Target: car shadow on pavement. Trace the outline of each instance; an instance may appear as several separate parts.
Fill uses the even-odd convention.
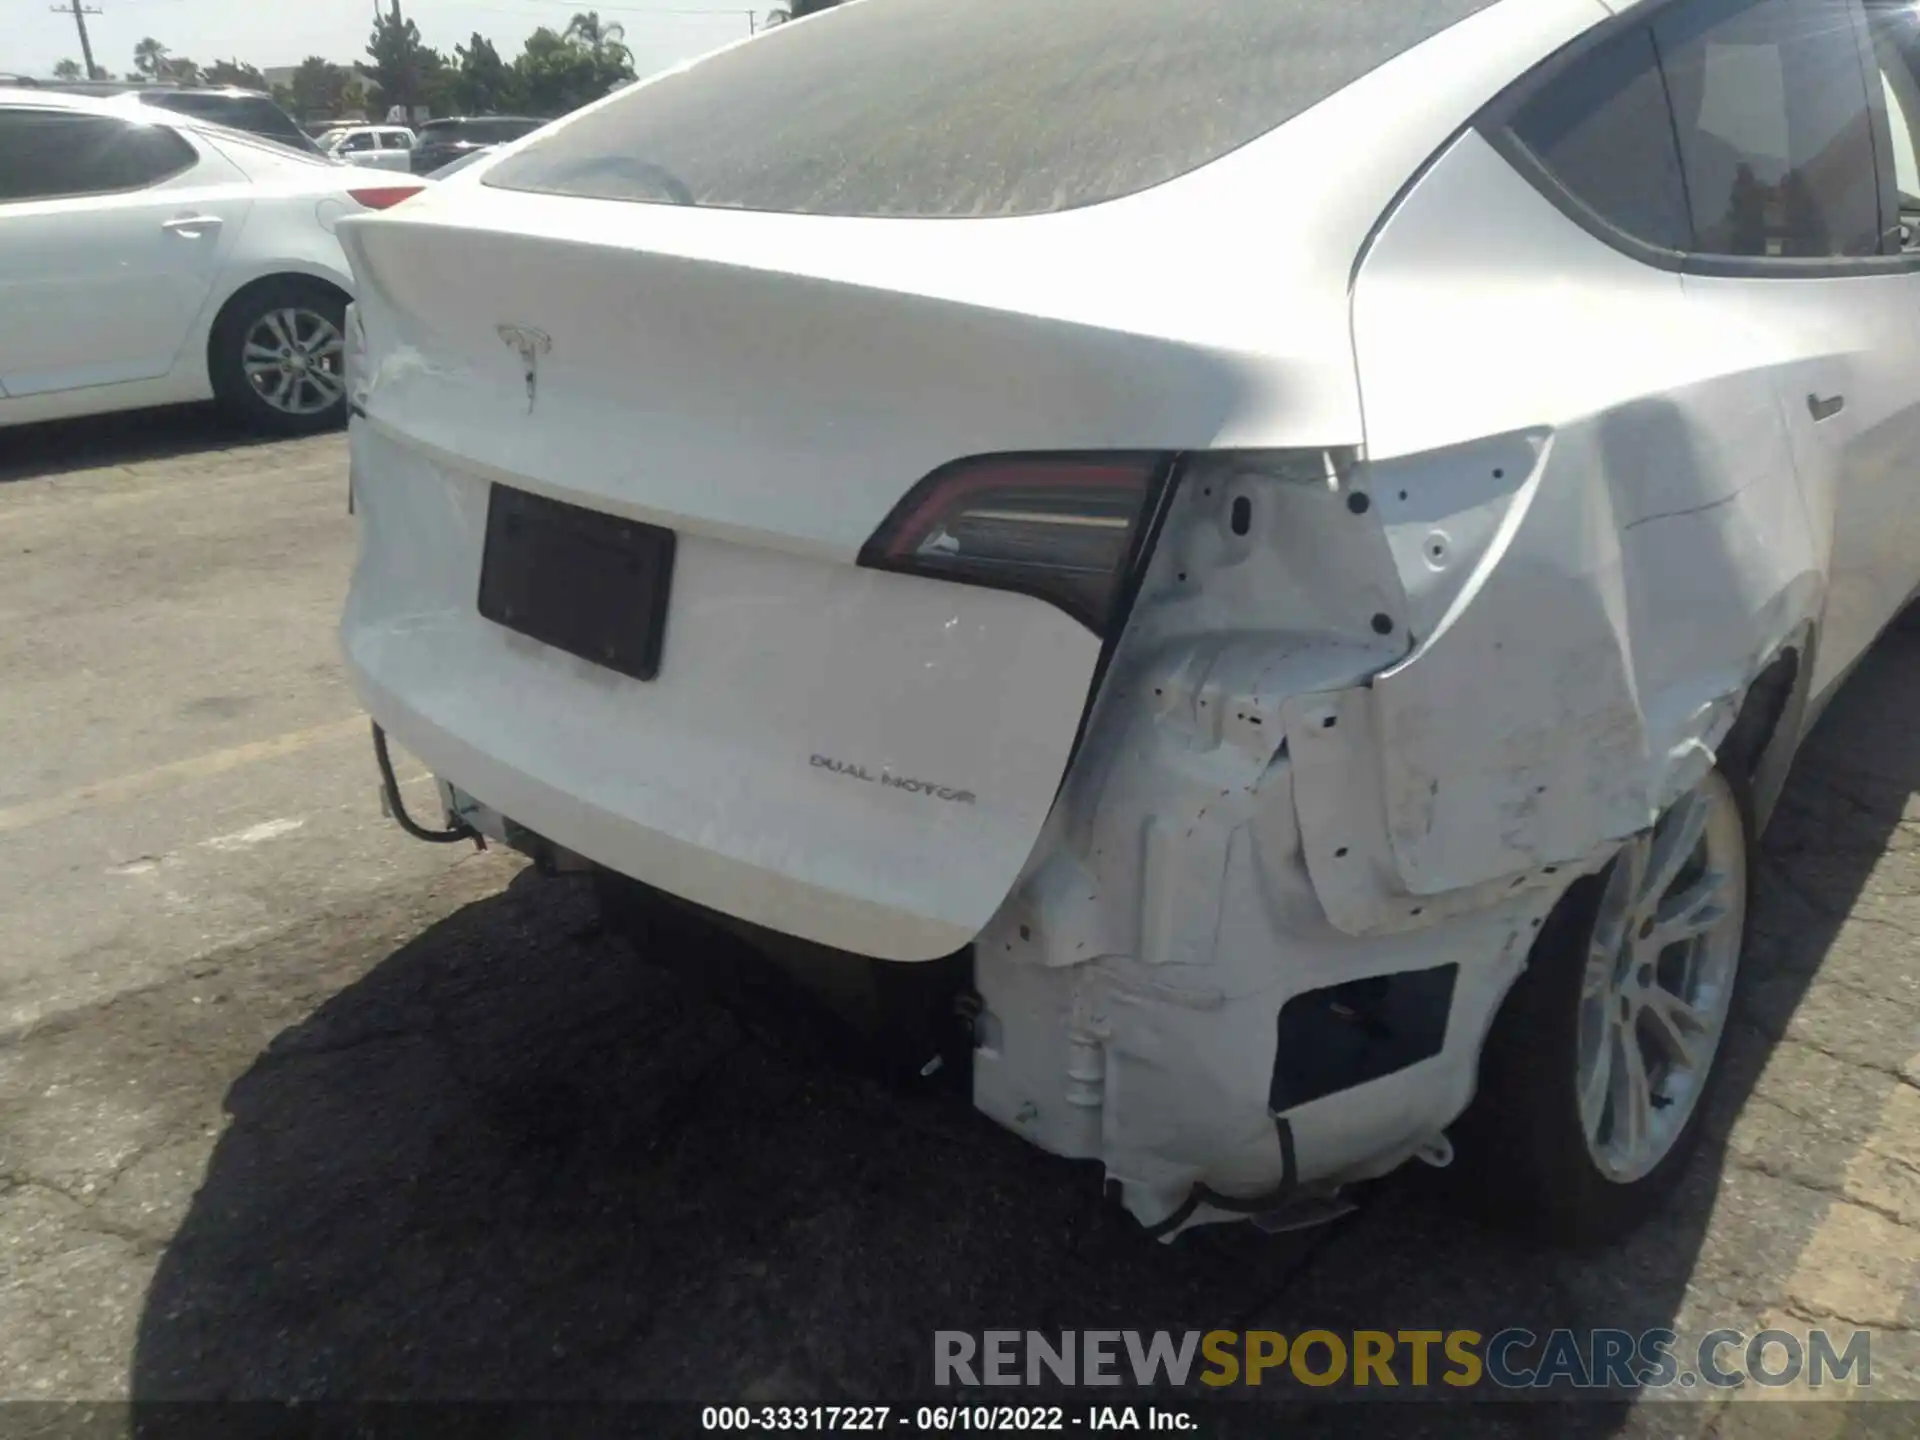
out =
[[[1704,1147],[1671,1214],[1613,1250],[1569,1258],[1482,1231],[1460,1217],[1433,1171],[1392,1178],[1347,1222],[1301,1236],[1267,1237],[1246,1226],[1194,1231],[1170,1245],[1152,1244],[1101,1199],[1096,1175],[1033,1151],[948,1099],[909,1095],[768,1042],[603,934],[585,888],[523,872],[505,892],[451,914],[275,1039],[227,1093],[231,1122],[151,1285],[137,1335],[135,1404],[204,1398],[598,1400],[809,1403],[930,1396],[935,1330],[1500,1329],[1510,1326],[1752,1330],[1807,1244],[1858,1141],[1835,1125],[1789,1121],[1765,1170],[1741,1156],[1736,1126],[1769,1105],[1754,1089],[1826,960],[1852,965],[1842,919],[1874,903],[1872,877],[1920,780],[1920,637],[1894,634],[1842,694],[1806,751],[1757,872],[1752,975]],[[1441,1412],[1418,1406],[1428,1433],[1533,1433],[1540,1412],[1510,1405]],[[1635,1433],[1650,1412],[1615,1403],[1552,1408],[1554,1434]],[[1235,1397],[1252,1405],[1309,1393],[1272,1384]],[[1380,1430],[1378,1407],[1342,1407],[1360,1430]]]
[[[41,479],[72,472],[269,443],[278,438],[241,429],[216,406],[210,403],[114,413],[0,429],[0,484],[25,479]]]

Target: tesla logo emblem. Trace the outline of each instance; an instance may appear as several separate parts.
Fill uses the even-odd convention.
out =
[[[524,370],[529,414],[533,411],[537,394],[537,375],[538,357],[551,351],[551,339],[545,332],[535,328],[511,324],[502,324],[497,327],[497,333],[504,342],[518,353]]]

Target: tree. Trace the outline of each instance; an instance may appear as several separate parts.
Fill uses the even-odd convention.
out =
[[[287,87],[290,108],[298,119],[307,120],[340,118],[350,107],[348,97],[355,78],[350,71],[317,55],[309,55],[296,68]]]
[[[768,26],[780,24],[788,20],[802,18],[834,7],[841,0],[789,0],[788,5],[768,11],[766,22]]]
[[[270,88],[263,73],[257,68],[234,59],[215,61],[204,69],[202,79],[207,85],[227,85],[265,91]]]
[[[139,75],[152,79],[163,78],[165,66],[170,53],[167,47],[153,37],[144,37],[134,48],[134,68]]]
[[[134,67],[137,74],[149,80],[182,84],[194,84],[200,81],[200,69],[194,61],[185,57],[174,57],[165,45],[152,37],[145,37],[136,46],[134,52]]]
[[[467,114],[510,113],[522,107],[520,78],[513,67],[504,62],[491,42],[475,31],[467,45],[455,47],[456,64],[447,85],[447,97],[454,112]]]
[[[62,59],[56,63],[53,69],[54,78],[64,81],[72,81],[82,78],[81,68],[78,62],[71,59]]]
[[[515,66],[530,113],[543,116],[558,116],[599,98],[636,77],[621,26],[602,23],[596,11],[576,14],[563,33],[542,26],[529,36]]]
[[[424,45],[417,24],[403,16],[399,0],[390,0],[391,9],[384,13],[376,11],[367,49],[373,80],[372,100],[380,113],[397,104],[409,109],[429,101],[433,93],[445,88],[445,62],[438,52]]]

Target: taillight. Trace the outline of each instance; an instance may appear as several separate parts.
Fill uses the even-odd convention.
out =
[[[425,185],[406,185],[384,186],[350,189],[346,194],[365,208],[376,210],[387,209],[424,190]]]
[[[1030,594],[1049,601],[1104,636],[1114,619],[1144,519],[1170,467],[1170,457],[1159,452],[1071,455],[988,456],[957,462],[927,476],[901,503],[862,551],[862,565]]]

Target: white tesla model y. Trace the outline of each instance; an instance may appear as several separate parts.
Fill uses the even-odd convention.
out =
[[[691,914],[748,935],[828,991],[850,975],[948,977],[968,1038],[958,1052],[979,1109],[1053,1153],[1101,1161],[1136,1217],[1163,1232],[1237,1214],[1284,1226],[1333,1212],[1345,1187],[1415,1158],[1476,1167],[1496,1208],[1575,1242],[1620,1232],[1669,1191],[1695,1140],[1740,968],[1753,841],[1810,719],[1920,581],[1919,45],[1910,6],[1843,0],[1049,0],[857,0],[628,89],[393,211],[340,225],[361,296],[349,338],[352,467],[362,540],[342,640],[366,707],[441,777],[446,833],[482,830],[549,860],[597,866],[626,918]]]

